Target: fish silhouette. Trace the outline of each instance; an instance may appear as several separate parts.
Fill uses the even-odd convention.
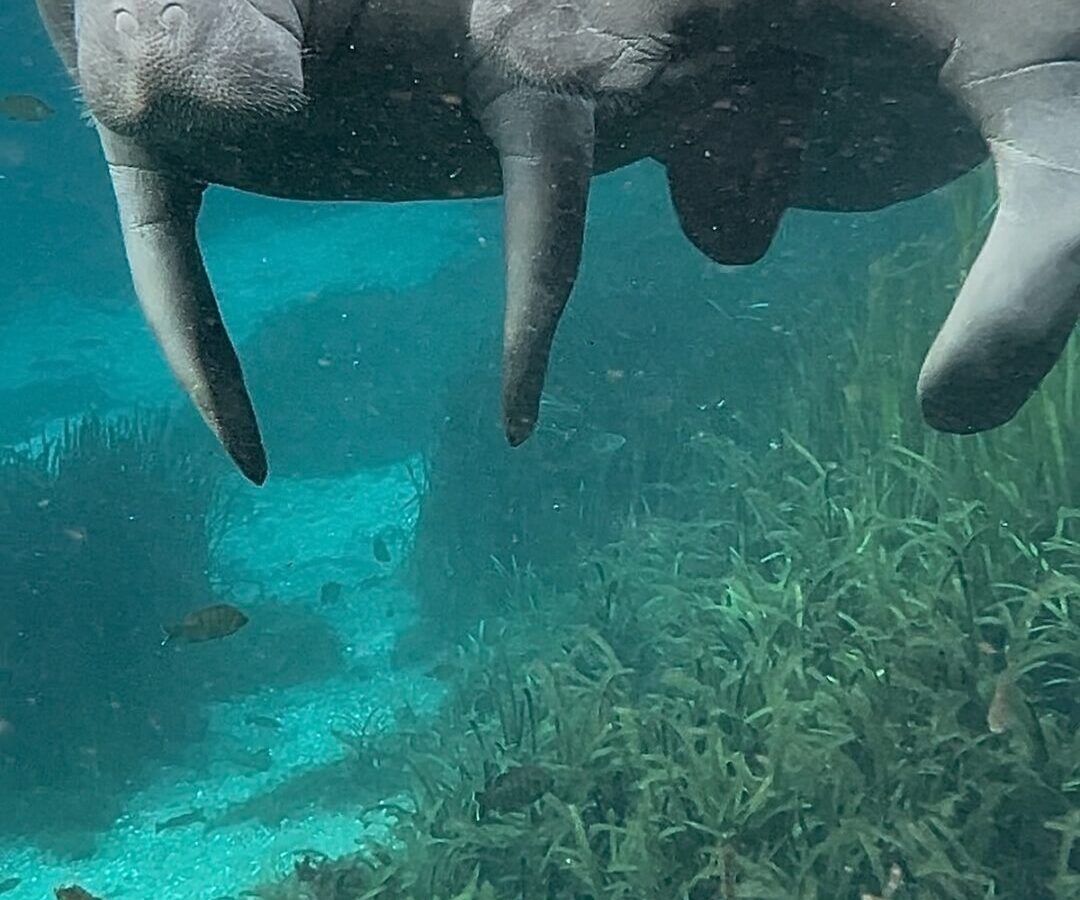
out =
[[[72,885],[65,887],[58,887],[54,889],[56,900],[102,900],[78,885]]]
[[[991,733],[1000,734],[1011,732],[1017,734],[1028,747],[1033,761],[1038,765],[1045,764],[1048,758],[1048,749],[1043,731],[1033,708],[1026,695],[1017,684],[1017,675],[1010,664],[997,675],[994,693],[987,712],[987,727]]]
[[[160,833],[166,830],[177,828],[199,823],[205,823],[207,820],[204,812],[200,809],[196,809],[185,813],[179,814],[162,821],[156,823],[154,827],[155,833]]]
[[[189,643],[201,642],[223,638],[236,632],[249,621],[248,617],[239,609],[229,604],[215,604],[191,612],[178,624],[163,627],[165,634],[162,646],[177,640]]]
[[[328,581],[323,584],[320,589],[320,601],[321,605],[334,605],[341,599],[344,589],[341,583],[333,581]]]
[[[389,548],[386,541],[382,535],[376,534],[372,540],[372,552],[375,559],[380,563],[385,564],[391,562],[391,556]]]
[[[521,765],[511,767],[494,778],[475,796],[480,818],[484,817],[490,812],[504,813],[521,809],[536,801],[553,788],[554,780],[550,772],[538,766],[530,765]]]
[[[9,94],[0,97],[0,114],[9,120],[25,122],[40,122],[52,116],[55,111],[46,103],[39,98],[29,94]]]

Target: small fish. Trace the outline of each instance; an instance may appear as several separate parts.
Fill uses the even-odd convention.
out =
[[[1030,715],[1025,697],[1015,682],[1015,676],[1007,669],[999,673],[995,686],[995,690],[987,714],[987,724],[990,731],[997,734],[1026,727]]]
[[[83,526],[77,526],[73,527],[66,527],[62,528],[62,532],[68,539],[77,544],[81,544],[87,540],[87,529]]]
[[[187,643],[194,643],[223,638],[236,632],[250,620],[241,610],[229,604],[215,604],[189,613],[180,624],[162,627],[166,637],[162,640],[162,647],[174,640],[181,640]]]
[[[342,584],[334,581],[330,581],[323,584],[320,589],[320,603],[323,605],[333,605],[340,601],[344,589]]]
[[[477,793],[475,797],[478,807],[479,818],[483,818],[488,812],[509,812],[521,809],[536,801],[553,788],[554,780],[551,774],[541,767],[530,765],[512,766],[497,776],[488,783],[483,791]]]
[[[265,747],[255,750],[243,748],[238,748],[228,751],[224,755],[224,760],[235,765],[253,772],[266,772],[271,768],[273,761],[270,749]]]
[[[258,727],[272,729],[280,729],[283,724],[280,720],[272,717],[258,714],[248,714],[245,718],[245,723]]]
[[[606,456],[615,453],[626,444],[626,438],[620,434],[609,432],[598,431],[591,435],[587,442],[589,451],[599,456]]]
[[[1044,733],[1035,713],[1023,692],[1016,683],[1016,675],[1008,665],[997,677],[994,694],[988,709],[986,722],[991,733],[1000,734],[1011,731],[1017,734],[1027,745],[1034,762],[1039,765],[1045,764],[1048,758],[1048,752]]]
[[[380,563],[385,564],[391,562],[391,556],[389,548],[385,540],[382,535],[376,534],[372,540],[372,552],[375,559]]]
[[[80,886],[75,885],[64,887],[58,887],[54,889],[56,900],[101,900]]]
[[[425,676],[441,681],[451,681],[461,672],[461,666],[451,661],[447,660],[436,663],[425,672]]]
[[[166,830],[187,826],[199,823],[204,823],[207,821],[203,810],[199,809],[195,809],[188,812],[177,815],[156,823],[154,827],[155,833],[160,833]]]
[[[46,103],[36,96],[25,94],[8,94],[0,97],[0,114],[10,120],[26,122],[41,122],[53,115],[55,111]]]
[[[0,894],[8,893],[16,888],[21,882],[21,878],[14,876],[12,876],[0,881]]]

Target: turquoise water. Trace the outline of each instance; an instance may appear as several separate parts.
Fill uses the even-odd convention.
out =
[[[30,8],[0,10],[0,94],[33,94],[56,111],[40,123],[0,119],[0,442],[13,462],[3,505],[5,595],[0,599],[0,879],[3,900],[35,900],[76,881],[99,897],[212,900],[291,873],[300,850],[340,857],[392,835],[393,815],[368,811],[381,802],[405,803],[401,771],[350,780],[349,745],[336,734],[372,727],[386,734],[425,728],[445,702],[446,678],[433,676],[431,644],[475,630],[480,620],[507,613],[498,603],[451,605],[432,617],[432,579],[442,577],[447,599],[489,590],[469,580],[478,568],[508,572],[501,545],[482,546],[519,528],[552,552],[571,581],[583,566],[557,539],[569,535],[587,545],[588,529],[557,519],[543,538],[501,489],[528,495],[520,468],[500,483],[505,450],[496,431],[502,228],[500,200],[394,204],[313,204],[277,201],[212,187],[200,225],[206,261],[246,370],[269,448],[271,480],[256,489],[235,473],[192,415],[135,304],[100,150]],[[680,232],[658,164],[644,161],[594,180],[580,283],[560,331],[552,364],[552,426],[538,440],[559,441],[559,401],[574,441],[553,455],[565,465],[551,508],[595,509],[608,526],[616,505],[647,517],[646,505],[620,487],[631,458],[654,475],[664,464],[605,404],[604,381],[643,373],[638,398],[671,405],[673,386],[699,376],[703,355],[738,377],[739,409],[724,382],[697,386],[681,435],[759,414],[780,361],[798,354],[798,324],[813,318],[840,341],[849,322],[831,313],[831,293],[864,283],[869,266],[905,243],[943,244],[954,232],[949,206],[939,193],[873,214],[790,213],[764,262],[744,269],[717,267],[694,250]],[[141,415],[161,424],[161,442],[96,444],[90,453],[185,460],[159,496],[135,465],[88,467],[89,477],[51,483],[56,471],[29,463],[62,444],[65,427],[87,416],[122,422]],[[160,620],[216,600],[239,604],[252,620],[233,638],[199,645],[158,647]],[[446,540],[438,568],[416,575],[417,516],[426,488],[449,478],[439,515],[482,545]],[[472,414],[488,429],[445,476],[438,451]],[[789,423],[777,422],[746,451],[764,456]],[[191,811],[206,821],[158,830],[159,824]],[[499,529],[478,523],[479,510],[507,516]],[[325,602],[327,583],[342,584],[340,599]],[[147,491],[136,517],[128,491]],[[749,351],[734,341],[749,328],[755,337]],[[201,477],[214,484],[193,500]],[[29,646],[55,634],[56,646]]]

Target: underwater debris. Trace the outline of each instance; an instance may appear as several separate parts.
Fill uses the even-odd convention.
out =
[[[77,884],[65,887],[58,887],[54,889],[56,900],[102,900]]]
[[[334,605],[340,601],[343,595],[344,587],[341,583],[334,581],[328,581],[321,585],[319,599],[321,605],[325,606]]]
[[[483,820],[490,812],[502,813],[518,811],[537,801],[554,788],[554,779],[550,772],[541,767],[533,765],[518,765],[505,770],[490,781],[475,797],[478,809],[478,818]]]
[[[364,871],[348,866],[338,865],[325,854],[316,850],[302,850],[297,852],[299,858],[294,861],[293,874],[297,882],[306,887],[305,896],[335,898],[357,897],[367,890],[367,875]]]
[[[80,544],[86,541],[88,536],[85,526],[70,526],[60,529],[65,536],[74,543]]]
[[[55,113],[54,109],[38,97],[28,94],[10,94],[0,97],[0,114],[9,120],[34,123],[40,122],[50,117]]]
[[[177,815],[156,823],[154,827],[155,833],[160,833],[164,831],[200,823],[206,823],[207,819],[204,810],[200,809],[196,809]]]
[[[294,874],[300,882],[312,882],[319,877],[321,867],[330,862],[329,857],[323,852],[316,850],[300,850],[296,851],[298,858],[294,860],[293,865]]]
[[[242,611],[230,604],[224,603],[208,606],[194,611],[185,616],[181,623],[163,627],[165,637],[162,642],[162,647],[176,639],[188,643],[195,643],[218,639],[231,635],[248,623],[249,619]]]
[[[875,895],[864,893],[861,896],[861,900],[893,900],[898,891],[903,884],[903,873],[901,868],[898,863],[893,863],[890,869],[888,880],[882,889],[880,895]]]
[[[22,879],[16,876],[12,876],[0,881],[0,894],[8,893],[16,888],[21,883]]]

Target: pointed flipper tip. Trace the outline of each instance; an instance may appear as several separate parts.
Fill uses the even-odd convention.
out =
[[[504,432],[507,440],[511,447],[517,447],[526,441],[534,431],[536,423],[536,419],[517,416],[507,416],[504,421]]]
[[[263,486],[268,476],[268,464],[264,448],[261,443],[255,446],[231,447],[226,448],[230,456],[244,477],[256,486]]]

